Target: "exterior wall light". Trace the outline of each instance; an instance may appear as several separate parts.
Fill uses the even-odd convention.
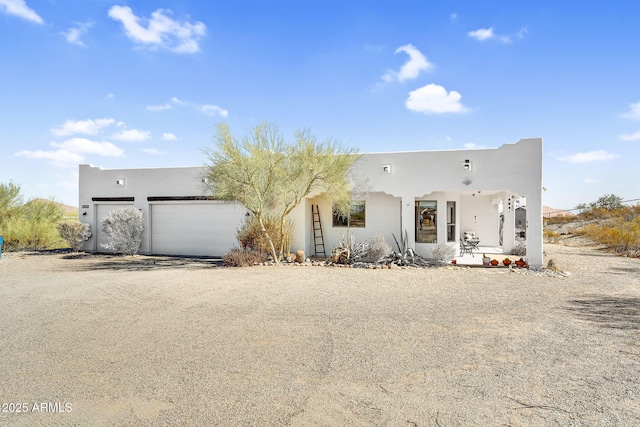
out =
[[[382,169],[383,173],[391,174],[391,165],[389,164],[384,164],[386,165],[382,165]]]
[[[472,169],[472,164],[470,160],[466,159],[463,164],[463,167],[465,171],[471,171]]]
[[[116,185],[121,186],[125,186],[125,180],[123,179],[117,179],[116,181]]]

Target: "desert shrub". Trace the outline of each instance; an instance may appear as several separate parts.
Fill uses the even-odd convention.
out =
[[[74,252],[78,251],[82,243],[87,240],[91,236],[90,225],[76,221],[64,221],[57,224],[57,229],[60,235],[69,245]]]
[[[268,258],[268,253],[256,251],[249,249],[234,248],[222,257],[223,266],[232,267],[242,267],[251,266],[257,263],[267,262]]]
[[[454,259],[456,254],[456,250],[454,246],[451,246],[445,243],[440,243],[433,246],[432,251],[432,256],[438,265],[443,265],[447,264]]]
[[[599,224],[592,223],[585,226],[580,229],[581,233],[595,242],[603,245],[619,254],[627,256],[640,257],[640,215],[631,221],[626,221],[622,218],[618,218],[608,222]]]
[[[545,230],[544,229],[543,236],[546,242],[551,243],[557,243],[562,235],[560,233],[552,230]]]
[[[520,240],[518,241],[517,241],[513,248],[511,252],[512,255],[521,256],[519,257],[526,256],[526,243],[524,240]]]
[[[367,253],[368,258],[376,261],[392,252],[391,246],[387,242],[384,237],[381,233],[377,233],[371,240],[369,243]]]
[[[127,207],[111,211],[101,222],[101,229],[107,237],[108,241],[106,244],[100,244],[104,249],[111,250],[118,254],[131,255],[137,254],[142,240],[143,224],[143,215],[141,211],[133,207]]]
[[[570,223],[576,221],[577,216],[570,214],[572,215],[559,215],[551,217],[543,217],[544,225],[565,224]]]
[[[65,245],[56,228],[56,224],[63,216],[63,212],[57,204],[50,200],[34,199],[21,206],[12,206],[8,218],[4,219],[0,228],[0,232],[4,237],[4,246],[6,251],[19,250],[38,250],[64,247]]]
[[[236,237],[242,249],[249,249],[259,252],[272,252],[268,240],[262,231],[259,223],[254,216],[249,216],[237,232]],[[293,229],[293,225],[291,221],[287,220],[284,225],[282,232],[280,230],[280,219],[267,216],[262,218],[266,229],[277,251],[282,247],[284,253],[288,253],[290,249],[291,236]]]
[[[368,246],[367,242],[362,242],[358,243],[354,233],[349,233],[346,240],[344,236],[337,246],[332,249],[332,253],[329,259],[334,263],[343,264],[350,264],[362,260],[368,252],[367,247]]]

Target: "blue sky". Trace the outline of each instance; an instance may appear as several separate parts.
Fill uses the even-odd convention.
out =
[[[46,197],[77,207],[78,164],[89,163],[106,168],[193,166],[206,164],[202,149],[211,148],[216,123],[227,122],[238,136],[262,121],[274,122],[288,138],[299,128],[308,128],[320,139],[332,137],[362,152],[453,149],[495,147],[527,137],[544,138],[544,204],[565,209],[612,192],[626,200],[640,198],[640,25],[640,2],[630,1],[418,1],[220,1],[0,0],[0,182],[20,184],[26,198]]]

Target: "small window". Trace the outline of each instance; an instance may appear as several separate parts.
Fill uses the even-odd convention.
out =
[[[348,216],[340,215],[334,208],[333,215],[333,226],[338,227],[365,228],[366,206],[365,201],[357,201],[351,203],[350,212]]]
[[[456,242],[456,201],[447,201],[447,242]]]
[[[416,214],[416,242],[421,243],[437,243],[437,201],[417,201],[415,206]]]

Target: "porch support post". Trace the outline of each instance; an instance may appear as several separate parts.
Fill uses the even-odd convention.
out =
[[[527,262],[532,270],[541,271],[543,263],[543,255],[542,232],[543,228],[542,217],[542,191],[540,190],[534,193],[526,195],[527,201],[526,226],[526,246]]]
[[[503,212],[504,220],[503,224],[502,243],[503,253],[509,253],[513,250],[515,243],[515,199],[510,195],[503,198]]]
[[[408,247],[415,251],[415,243],[416,239],[415,232],[415,197],[411,197],[402,195],[402,199],[401,236],[397,236],[399,240],[404,234],[405,230],[407,231]]]

